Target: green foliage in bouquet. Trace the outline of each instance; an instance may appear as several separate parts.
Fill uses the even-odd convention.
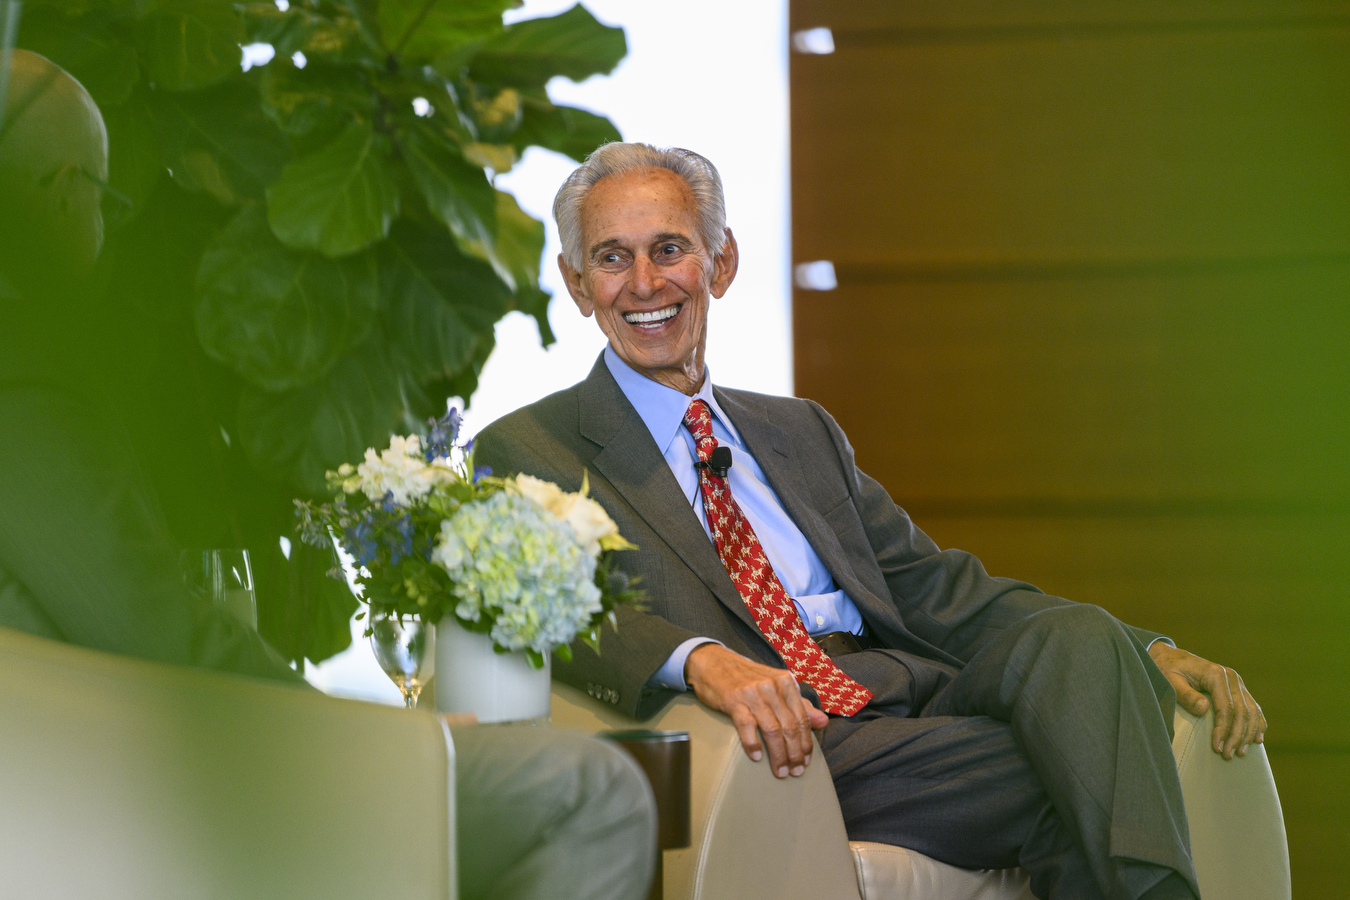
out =
[[[414,615],[433,624],[451,615],[467,629],[490,635],[498,652],[524,651],[537,669],[551,650],[570,660],[569,642],[579,636],[598,653],[600,627],[606,620],[617,628],[616,605],[638,605],[642,594],[610,562],[611,553],[633,548],[601,506],[588,498],[585,481],[578,493],[565,493],[556,485],[523,474],[503,479],[473,468],[471,452],[455,444],[460,417],[453,408],[444,418],[431,420],[427,438],[394,436],[384,452],[368,449],[360,465],[344,464],[326,475],[334,500],[323,504],[296,500],[300,534],[308,545],[331,552],[335,540],[353,557],[359,585],[374,617]],[[328,572],[335,579],[346,579],[341,566]]]
[[[106,373],[179,541],[187,546],[248,546],[255,560],[261,634],[291,659],[321,660],[347,646],[355,600],[346,588],[324,577],[331,555],[298,543],[285,551],[293,496],[325,493],[325,472],[445,408],[447,396],[470,397],[493,344],[493,325],[511,309],[532,314],[548,344],[547,296],[537,284],[544,228],[491,182],[484,168],[503,173],[533,144],[579,158],[619,133],[606,118],[550,103],[544,84],[558,74],[577,80],[611,71],[627,51],[621,30],[600,25],[581,5],[555,17],[502,26],[502,13],[513,0],[300,0],[235,4],[222,0],[27,0],[17,42],[65,67],[89,89],[107,121],[110,153],[109,232],[94,289],[122,319],[108,339],[124,345],[125,369]],[[241,44],[270,43],[276,57],[246,72],[241,70]]]

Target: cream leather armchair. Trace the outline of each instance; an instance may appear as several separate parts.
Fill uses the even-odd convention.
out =
[[[0,628],[0,898],[136,900],[387,897],[453,900],[456,895],[453,744],[440,719],[248,679],[156,664],[73,647]]]
[[[802,777],[779,781],[772,776],[766,762],[754,763],[744,754],[730,719],[684,694],[643,726],[691,733],[691,847],[664,854],[666,900],[716,900],[722,898],[801,900],[938,900],[1020,900],[1031,897],[1027,874],[1022,870],[965,871],[897,846],[848,841],[830,777],[819,753]],[[1213,716],[1200,719],[1178,710],[1173,743],[1189,817],[1193,854],[1203,896],[1236,900],[1289,900],[1290,888],[1287,846],[1278,797],[1263,746],[1253,744],[1246,757],[1226,762],[1207,747]],[[590,731],[631,728],[633,721],[606,708],[580,691],[554,682],[551,714],[554,726]]]

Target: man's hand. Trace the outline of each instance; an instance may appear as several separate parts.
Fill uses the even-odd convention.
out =
[[[1212,741],[1213,749],[1229,760],[1235,754],[1243,756],[1251,742],[1262,743],[1267,726],[1266,718],[1236,671],[1211,662],[1157,640],[1149,649],[1149,654],[1175,689],[1180,704],[1194,715],[1201,716],[1208,710],[1211,697],[1215,708],[1215,727]]]
[[[743,747],[752,760],[759,761],[767,744],[771,769],[778,778],[802,775],[811,758],[813,728],[824,728],[829,718],[801,696],[796,682],[790,672],[756,663],[718,644],[709,643],[698,646],[688,656],[685,668],[686,683],[691,686],[700,701],[729,715],[738,731]]]

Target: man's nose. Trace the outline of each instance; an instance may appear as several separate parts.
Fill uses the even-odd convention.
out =
[[[631,280],[631,291],[640,298],[645,299],[653,295],[663,287],[666,281],[659,266],[647,257],[638,256],[632,269]]]

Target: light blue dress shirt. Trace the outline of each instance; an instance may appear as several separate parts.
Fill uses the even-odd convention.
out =
[[[864,619],[853,602],[835,583],[818,555],[791,519],[764,474],[713,395],[711,379],[707,367],[701,389],[692,397],[647,378],[631,368],[608,345],[603,353],[607,367],[648,428],[711,542],[696,466],[698,458],[693,437],[682,422],[686,411],[693,399],[704,399],[713,413],[713,432],[720,445],[732,447],[733,463],[727,479],[733,496],[754,530],[782,586],[793,601],[808,633],[815,636],[841,630],[861,635]],[[683,676],[685,661],[694,648],[713,639],[698,636],[680,644],[651,680],[659,686],[682,691],[688,689]]]

